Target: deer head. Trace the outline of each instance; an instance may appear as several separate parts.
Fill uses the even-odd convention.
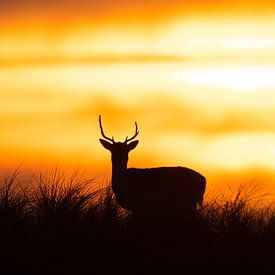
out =
[[[136,121],[135,124],[135,133],[132,137],[128,138],[128,135],[126,138],[124,142],[115,142],[114,137],[110,138],[105,135],[102,125],[101,118],[101,114],[99,117],[99,123],[101,131],[101,134],[104,139],[99,139],[103,147],[111,152],[112,158],[112,163],[115,164],[120,164],[127,165],[128,159],[128,153],[136,147],[139,141],[138,140],[134,141],[131,141],[136,138],[139,133],[138,127]]]

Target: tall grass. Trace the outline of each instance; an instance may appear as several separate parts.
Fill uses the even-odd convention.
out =
[[[174,272],[180,270],[182,274],[197,274],[203,272],[222,274],[266,274],[270,269],[273,273],[273,255],[275,247],[275,211],[271,206],[260,207],[265,195],[250,185],[242,185],[223,196],[212,195],[198,210],[198,215],[192,224],[181,223],[170,225],[162,231],[165,221],[150,228],[145,224],[135,222],[130,213],[120,208],[116,202],[110,187],[93,190],[93,180],[83,178],[76,173],[69,175],[57,169],[50,175],[34,177],[27,181],[21,179],[18,171],[3,180],[0,189],[0,257],[2,261],[0,273],[5,274],[22,271],[32,274],[66,274],[70,273],[87,274],[159,274],[163,272]]]
[[[241,237],[242,239],[249,234],[262,234],[262,232],[269,223],[274,210],[270,205],[266,204],[265,199],[269,194],[269,192],[262,192],[256,184],[247,184],[239,184],[236,189],[231,189],[229,185],[228,190],[220,195],[220,191],[212,195],[211,199],[207,201],[199,211],[202,219],[206,221],[211,229],[212,232],[221,236],[236,234],[236,237]]]

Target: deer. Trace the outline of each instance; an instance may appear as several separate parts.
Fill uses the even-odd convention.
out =
[[[197,211],[197,204],[202,205],[206,184],[206,178],[199,173],[191,169],[184,167],[167,167],[145,168],[127,168],[128,158],[129,152],[136,148],[139,142],[138,140],[135,140],[139,133],[137,122],[135,122],[135,134],[129,138],[127,136],[124,142],[116,142],[114,137],[111,138],[105,135],[102,124],[101,115],[99,115],[99,124],[102,137],[99,140],[103,147],[111,152],[112,172],[112,180],[111,184],[114,195],[118,204],[123,208],[137,215],[146,216],[151,216],[177,215],[180,213],[190,217],[195,216]]]

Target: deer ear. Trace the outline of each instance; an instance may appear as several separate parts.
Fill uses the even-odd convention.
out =
[[[134,141],[127,145],[128,146],[128,150],[131,151],[132,150],[138,145],[139,141],[137,140],[135,141]]]
[[[102,139],[99,139],[100,142],[104,148],[111,151],[112,147],[113,144],[110,143]]]

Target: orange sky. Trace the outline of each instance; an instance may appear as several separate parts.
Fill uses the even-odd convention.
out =
[[[148,14],[160,19],[172,17],[178,14],[179,16],[189,14],[192,16],[195,14],[203,14],[212,15],[213,13],[234,14],[258,13],[270,14],[274,8],[274,1],[268,0],[259,1],[251,0],[252,1],[245,0],[241,1],[233,0],[230,1],[226,0],[194,0],[190,1],[172,0],[160,0],[156,1],[152,0],[134,0],[130,1],[124,0],[104,0],[100,1],[90,0],[77,0],[55,1],[51,0],[45,1],[25,0],[24,2],[20,1],[16,1],[2,0],[0,5],[2,14],[7,18],[17,15],[25,16],[30,14],[37,18],[45,16],[50,20],[52,18],[63,18],[73,19],[85,16],[90,19],[98,18],[107,19],[103,16],[108,15],[107,20],[111,17],[118,17],[118,15],[123,18],[133,18],[138,21],[142,20],[149,21]],[[127,12],[131,12],[130,16]]]
[[[130,157],[130,166],[144,167],[166,165],[179,165],[191,167],[200,171],[216,184],[221,174],[243,174],[246,170],[250,176],[272,182],[275,169],[275,31],[275,5],[273,1],[164,1],[110,1],[11,1],[3,0],[0,4],[0,114],[1,131],[0,144],[1,151],[0,162],[3,168],[16,167],[22,162],[30,170],[39,170],[59,164],[83,168],[101,175],[109,172],[110,165],[109,156],[99,144],[98,114],[102,114],[107,133],[123,139],[134,131],[134,120],[138,121],[140,132],[140,144]],[[241,180],[250,178],[241,176]]]

